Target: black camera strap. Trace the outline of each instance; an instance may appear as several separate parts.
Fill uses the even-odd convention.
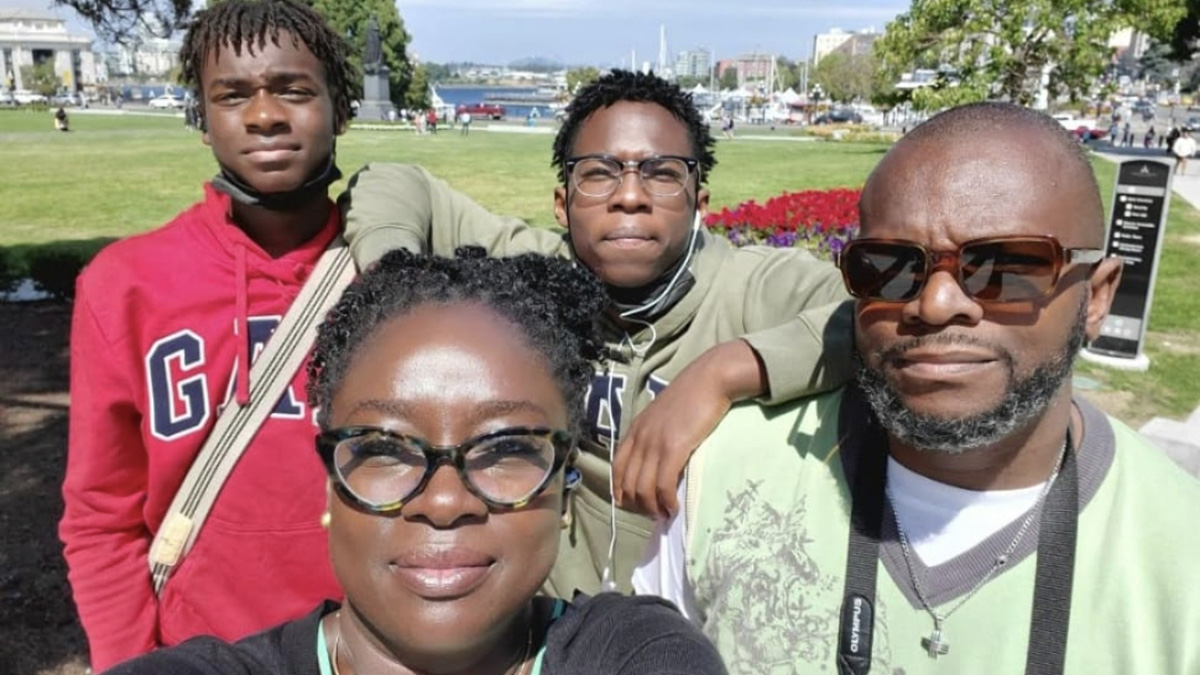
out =
[[[1051,487],[1042,508],[1037,553],[1035,587],[1025,674],[1030,675],[1057,675],[1063,672],[1069,623],[1078,519],[1078,471],[1068,430],[1067,447],[1057,479]],[[882,434],[867,434],[877,439],[860,444],[852,487],[852,506],[844,590],[838,642],[837,667],[839,675],[867,675],[871,667],[875,612],[875,597],[886,483],[887,443]]]

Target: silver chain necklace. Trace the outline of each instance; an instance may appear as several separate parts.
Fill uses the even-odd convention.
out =
[[[921,639],[921,645],[931,659],[935,659],[949,652],[949,644],[943,637],[943,627],[946,620],[981,589],[984,584],[1006,565],[1038,513],[1060,471],[1069,441],[1068,436],[1055,463],[1055,469],[1048,479],[1034,504],[1026,515],[1013,539],[1003,553],[998,556],[989,570],[961,599],[948,610],[940,613],[933,608],[927,599],[917,576],[912,559],[913,555],[904,528],[892,497],[890,487],[884,487],[895,523],[901,549],[913,588],[924,609],[934,621],[934,626],[929,636]]]

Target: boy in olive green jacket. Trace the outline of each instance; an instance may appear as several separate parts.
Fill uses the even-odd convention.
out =
[[[561,182],[554,195],[556,216],[566,232],[530,227],[520,220],[497,217],[417,166],[373,163],[357,173],[344,197],[347,239],[361,268],[397,247],[445,255],[462,245],[482,245],[497,257],[529,252],[572,258],[596,274],[609,290],[613,306],[598,320],[611,353],[598,367],[587,400],[588,428],[580,441],[583,482],[571,503],[558,563],[548,582],[550,591],[568,598],[576,590],[593,593],[610,587],[628,591],[633,568],[641,559],[653,527],[648,517],[616,508],[619,503],[656,518],[676,509],[676,489],[687,459],[735,401],[756,397],[769,404],[838,387],[849,375],[849,314],[838,270],[801,249],[737,248],[701,228],[710,195],[702,186],[715,163],[710,132],[684,91],[654,75],[615,71],[579,92],[555,141],[553,161]]]

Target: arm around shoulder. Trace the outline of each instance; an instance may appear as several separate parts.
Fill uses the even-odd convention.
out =
[[[778,250],[767,253],[752,275],[746,291],[745,339],[761,360],[768,382],[763,402],[774,404],[833,389],[845,383],[851,376],[853,306],[844,288],[840,273],[830,262],[817,259],[805,251]]]
[[[555,230],[533,227],[516,218],[497,216],[420,166],[372,162],[350,178],[347,191],[338,198],[345,224],[345,235],[359,269],[364,268],[394,248],[404,248],[414,252],[451,255],[457,247],[470,245],[484,246],[492,255],[503,256],[532,252],[548,255],[565,255],[567,250],[561,234]]]

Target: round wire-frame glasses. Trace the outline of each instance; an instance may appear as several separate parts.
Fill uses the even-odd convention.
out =
[[[698,160],[690,157],[671,155],[656,155],[637,160],[620,160],[610,155],[596,154],[568,158],[565,163],[566,171],[576,189],[583,195],[601,198],[610,196],[620,187],[627,172],[635,171],[643,188],[652,195],[660,197],[671,197],[679,195],[686,189],[689,177],[698,170]]]

